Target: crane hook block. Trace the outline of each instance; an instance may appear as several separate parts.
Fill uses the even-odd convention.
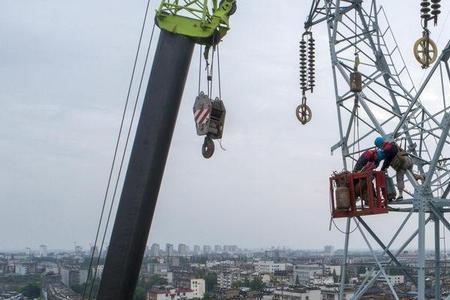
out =
[[[202,92],[196,98],[194,105],[193,110],[197,133],[199,136],[206,135],[210,136],[213,139],[221,139],[222,137],[224,126],[225,121],[226,111],[223,101],[218,98],[212,100]]]
[[[413,50],[414,51],[414,55],[417,61],[421,64],[423,69],[427,68],[436,61],[438,52],[435,42],[431,39],[427,33],[424,33],[424,36],[415,42]]]
[[[218,98],[212,100],[205,94],[202,91],[196,98],[193,109],[195,123],[198,136],[206,136],[202,149],[202,153],[205,158],[210,158],[214,152],[214,145],[213,140],[222,138],[224,127],[226,111],[223,101]]]
[[[312,112],[310,108],[306,104],[302,104],[297,107],[296,112],[297,119],[304,125],[311,121],[312,116]]]

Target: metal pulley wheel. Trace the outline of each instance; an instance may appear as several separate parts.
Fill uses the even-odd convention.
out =
[[[310,108],[305,104],[302,104],[297,107],[296,112],[297,119],[304,125],[311,121],[312,116],[312,112]]]
[[[204,140],[204,142],[202,146],[202,154],[205,159],[207,159],[211,158],[214,153],[215,147],[213,140],[208,136],[206,136]]]
[[[422,65],[422,68],[427,68],[436,61],[438,52],[436,44],[427,36],[425,36],[415,42],[414,47],[413,49],[416,60]]]
[[[228,14],[228,16],[229,16],[233,15],[236,11],[237,10],[237,6],[236,1],[232,3],[232,6]],[[222,0],[219,5],[219,6],[223,4],[222,3],[226,0]]]

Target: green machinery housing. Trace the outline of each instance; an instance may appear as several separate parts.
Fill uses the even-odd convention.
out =
[[[222,0],[219,4],[217,0],[208,1],[210,0],[183,1],[175,0],[166,0],[161,3],[156,13],[156,22],[159,28],[166,31],[192,38],[197,44],[208,45],[215,45],[224,37],[230,28],[229,23],[229,18],[236,10],[236,0]],[[211,2],[212,7],[208,6]]]

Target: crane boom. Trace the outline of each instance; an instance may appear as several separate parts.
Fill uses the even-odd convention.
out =
[[[132,299],[137,282],[155,209],[172,137],[195,43],[211,46],[218,44],[228,30],[228,18],[235,10],[235,0],[224,0],[217,6],[217,1],[213,1],[213,9],[211,13],[206,5],[207,1],[189,1],[194,6],[203,7],[201,18],[196,18],[185,14],[192,12],[184,5],[178,5],[178,1],[167,1],[163,1],[156,15],[156,21],[161,30],[152,68],[131,154],[107,255],[97,299],[103,300],[120,299]]]

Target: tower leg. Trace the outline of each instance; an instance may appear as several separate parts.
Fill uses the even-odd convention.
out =
[[[161,31],[149,81],[139,121],[121,196],[105,264],[97,299],[101,300],[120,299],[132,299],[138,278],[159,191],[180,104],[193,52],[194,42],[188,38]]]
[[[425,214],[424,203],[425,199],[423,197],[418,201],[420,201],[419,205],[418,220],[419,225],[418,242],[418,256],[417,260],[418,274],[418,284],[417,282],[418,290],[418,300],[425,300]]]
[[[440,222],[439,220],[436,216],[434,221],[435,227],[435,278],[435,300],[441,300],[441,287],[440,282],[441,278],[441,271],[440,250]]]
[[[344,298],[344,293],[346,277],[346,273],[348,254],[349,238],[350,234],[350,230],[351,218],[347,218],[346,229],[345,241],[344,252],[344,261],[341,270],[341,280],[339,294],[339,300],[343,300]]]

